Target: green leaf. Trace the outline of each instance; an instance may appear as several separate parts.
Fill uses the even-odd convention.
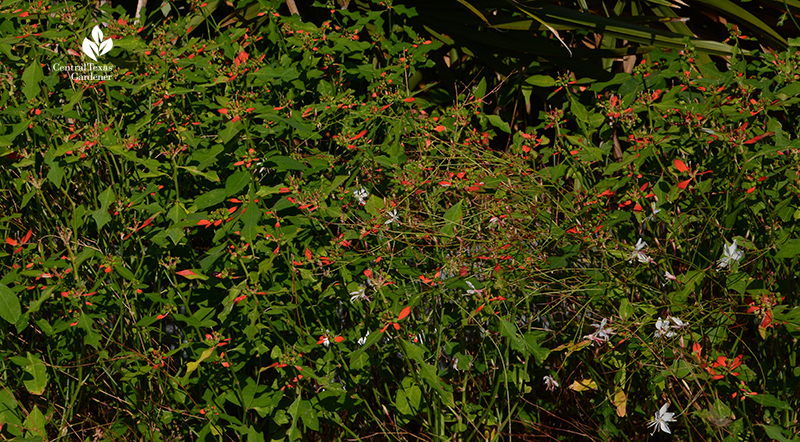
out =
[[[534,75],[527,78],[525,82],[532,85],[540,87],[550,87],[555,86],[556,82],[552,77],[544,75]]]
[[[98,231],[102,229],[105,224],[112,220],[111,215],[107,212],[111,202],[116,199],[112,186],[110,186],[99,195],[99,199],[100,207],[91,213],[96,223]]]
[[[39,95],[41,89],[39,84],[44,76],[40,62],[38,60],[34,60],[25,70],[22,75],[22,79],[24,84],[23,89],[23,93],[28,101],[33,100]]]
[[[452,392],[446,389],[438,376],[436,368],[432,365],[425,363],[419,364],[420,374],[435,394],[441,398],[444,404],[450,407],[454,407],[455,405]]]
[[[351,354],[350,359],[350,365],[353,366],[358,362],[362,354],[369,348],[376,343],[383,337],[384,337],[384,333],[376,331],[370,333],[365,342],[360,348]]]
[[[748,274],[742,272],[738,272],[732,274],[727,277],[727,288],[737,292],[737,293],[744,294],[748,284],[751,278]]]
[[[418,385],[414,384],[414,380],[410,376],[403,379],[402,384],[402,388],[398,389],[397,393],[396,404],[397,409],[401,414],[409,416],[415,416],[420,408],[422,393],[422,391]]]
[[[37,395],[41,395],[47,386],[48,382],[48,378],[46,366],[39,356],[28,352],[26,358],[18,357],[11,359],[14,363],[21,366],[24,372],[23,383],[28,391],[32,394]]]
[[[498,115],[487,115],[488,121],[495,127],[507,133],[511,133],[510,127],[508,123],[502,120],[502,118]]]
[[[281,156],[273,156],[267,160],[276,164],[276,170],[282,171],[291,170],[300,170],[302,171],[308,169],[305,165],[296,160],[289,157]]]
[[[49,167],[47,175],[47,179],[51,182],[57,187],[60,187],[61,182],[65,174],[63,169],[56,158],[56,151],[54,147],[46,152],[43,160]]]
[[[17,296],[10,288],[5,285],[0,283],[0,316],[8,322],[15,325],[21,315],[21,308],[19,300]]]
[[[460,201],[452,206],[444,215],[445,222],[445,226],[441,230],[442,234],[449,237],[453,237],[455,234],[454,230],[457,225],[459,225],[463,216],[462,209],[462,201]]]
[[[42,438],[46,438],[47,434],[45,430],[46,423],[46,419],[44,415],[35,405],[25,420],[24,427],[29,431],[27,440],[31,440],[30,436],[35,435]]]
[[[527,349],[530,354],[534,356],[535,359],[538,364],[542,364],[546,360],[550,353],[550,350],[539,345],[539,340],[536,333],[529,333],[524,336],[525,344],[527,345]]]
[[[770,394],[759,393],[756,395],[747,395],[746,397],[763,406],[773,408],[785,410],[790,410],[792,409],[786,401],[781,400]]]
[[[423,348],[416,345],[408,341],[404,340],[400,342],[402,346],[409,358],[419,363],[423,363],[424,361],[423,356],[424,358],[425,351]]]
[[[249,172],[245,171],[238,171],[230,176],[226,181],[225,192],[227,197],[236,196],[248,185],[252,178]]]
[[[255,239],[256,235],[256,227],[261,218],[262,213],[259,203],[251,202],[246,206],[245,212],[242,216],[242,220],[244,225],[240,233],[243,241],[251,241]]]
[[[220,180],[218,175],[216,171],[210,171],[206,172],[200,171],[197,167],[193,166],[178,166],[178,168],[183,169],[196,176],[200,176],[205,178],[213,182],[217,182]]]
[[[526,341],[517,334],[517,328],[513,323],[501,318],[500,321],[500,335],[510,340],[511,348],[523,354],[527,358],[528,352]]]
[[[194,202],[198,210],[203,210],[207,208],[218,204],[224,201],[226,197],[227,193],[225,189],[218,188],[210,191],[196,198]]]
[[[384,207],[384,200],[374,195],[370,195],[364,207],[364,208],[371,216],[376,217],[380,217],[380,212]]]
[[[22,427],[21,413],[18,409],[18,400],[11,393],[8,388],[0,388],[0,425],[3,425],[6,430],[13,435],[21,437],[22,435],[19,429]]]
[[[765,431],[770,439],[779,441],[780,442],[792,442],[797,440],[795,439],[788,439],[783,432],[785,430],[778,426],[765,425],[761,424],[762,427]]]
[[[220,137],[220,143],[225,144],[236,136],[240,132],[243,127],[241,121],[236,121],[234,122],[229,122],[225,125],[225,129],[219,133]]]
[[[800,254],[800,239],[790,239],[781,245],[775,257],[778,259],[793,258],[799,254]]]
[[[125,279],[129,281],[134,281],[135,277],[134,274],[121,263],[115,263],[113,267],[117,274],[118,274]]]

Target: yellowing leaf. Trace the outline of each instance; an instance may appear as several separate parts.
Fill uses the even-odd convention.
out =
[[[616,409],[617,413],[619,417],[624,417],[626,414],[627,397],[623,390],[619,387],[616,387],[614,396],[612,398],[612,402]]]
[[[590,389],[595,390],[598,388],[596,382],[591,379],[584,379],[582,380],[573,382],[569,387],[571,389],[578,392],[584,391]]]
[[[195,361],[187,363],[186,377],[188,378],[188,375],[199,367],[200,363],[211,356],[214,350],[214,346],[205,350],[201,355],[199,359],[195,363]]]
[[[590,346],[592,342],[591,340],[586,340],[575,343],[562,344],[551,351],[555,352],[558,351],[567,350],[566,357],[577,351],[579,351]]]

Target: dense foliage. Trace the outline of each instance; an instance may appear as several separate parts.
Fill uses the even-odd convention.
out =
[[[0,435],[40,440],[514,440],[543,437],[565,440],[645,440],[654,429],[684,440],[798,440],[796,341],[800,324],[795,276],[800,246],[800,143],[797,135],[800,54],[797,50],[730,59],[730,70],[697,63],[692,49],[655,51],[633,71],[602,82],[542,71],[521,79],[548,101],[533,125],[510,124],[486,106],[487,80],[458,83],[452,105],[437,106],[433,55],[447,43],[419,35],[408,23],[417,11],[376,1],[371,12],[317,8],[329,17],[317,24],[282,15],[269,5],[242,1],[243,19],[226,23],[204,12],[210,5],[194,1],[180,14],[166,4],[145,22],[134,22],[122,9],[46,2],[4,4],[0,21],[0,122],[0,239],[0,354]],[[97,58],[108,80],[76,79],[74,66],[89,64],[82,43],[99,23],[114,49]]]

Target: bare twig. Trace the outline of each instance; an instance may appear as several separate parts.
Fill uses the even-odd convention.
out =
[[[141,12],[146,6],[147,2],[147,0],[138,0],[137,5],[135,16],[135,19],[139,20]]]
[[[292,15],[298,14],[299,16],[299,12],[295,3],[295,0],[286,0],[287,5]]]

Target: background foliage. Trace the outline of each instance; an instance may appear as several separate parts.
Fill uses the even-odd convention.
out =
[[[360,3],[346,10],[321,3],[292,17],[270,2],[164,4],[137,23],[122,9],[66,3],[3,2],[0,26],[0,120],[2,236],[0,294],[3,375],[0,381],[2,437],[44,440],[328,440],[335,439],[512,440],[545,436],[560,439],[645,440],[648,422],[666,401],[677,416],[671,432],[684,440],[797,440],[797,300],[795,277],[800,213],[797,134],[799,54],[789,40],[785,52],[742,51],[734,38],[727,69],[702,61],[691,42],[681,49],[650,49],[630,73],[580,78],[551,64],[513,75],[475,73],[476,60],[438,66],[454,48],[446,35],[419,27],[420,11],[399,2]],[[115,47],[101,62],[115,65],[111,81],[76,81],[52,66],[82,64],[81,42],[99,22]],[[530,106],[529,117],[499,111],[505,84],[517,84],[519,106]],[[547,389],[545,375],[560,385]]]

